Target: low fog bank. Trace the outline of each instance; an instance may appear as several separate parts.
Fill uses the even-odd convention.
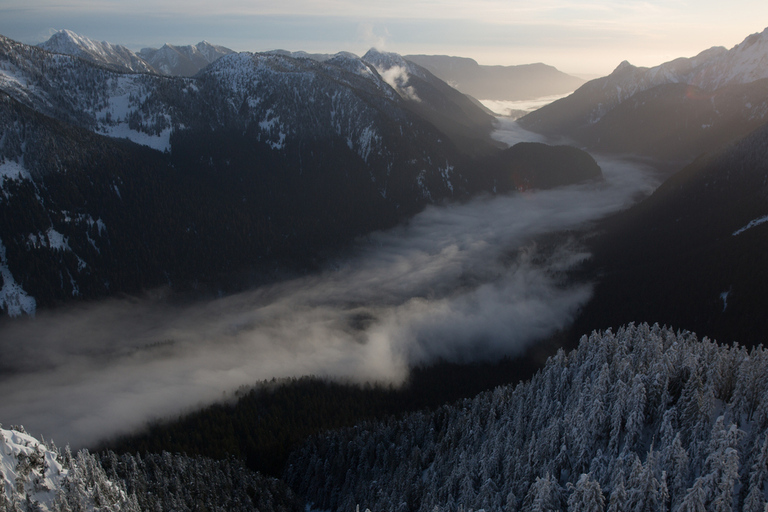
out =
[[[148,419],[171,416],[223,398],[225,393],[263,379],[311,374],[355,381],[403,382],[411,366],[444,358],[455,361],[486,360],[519,353],[530,344],[568,326],[592,292],[589,284],[566,284],[563,273],[588,257],[573,239],[564,235],[554,244],[536,244],[536,236],[573,229],[623,207],[654,188],[650,170],[637,164],[598,158],[606,181],[505,197],[483,198],[464,204],[429,208],[399,228],[371,235],[344,258],[322,273],[207,302],[175,307],[156,300],[118,300],[41,314],[34,320],[10,323],[0,333],[0,422],[25,425],[29,431],[78,447],[142,426]],[[509,141],[518,135],[506,134]]]
[[[481,104],[499,116],[504,116],[509,118],[516,119],[547,105],[559,99],[569,96],[572,92],[548,96],[525,100],[497,100],[483,99],[479,100]]]

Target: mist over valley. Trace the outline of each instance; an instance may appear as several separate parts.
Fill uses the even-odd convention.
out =
[[[34,502],[43,510],[73,510],[84,503],[121,510],[200,509],[348,510],[356,505],[401,510],[692,510],[762,510],[768,501],[768,419],[764,349],[768,280],[764,260],[768,221],[768,28],[729,49],[716,47],[649,68],[623,62],[605,77],[586,82],[545,65],[487,66],[459,56],[399,54],[373,48],[363,55],[298,51],[240,52],[209,43],[131,49],[61,30],[36,47],[0,35],[0,421],[12,427],[0,430],[0,509]],[[42,435],[58,444],[95,450],[76,454],[41,441]]]

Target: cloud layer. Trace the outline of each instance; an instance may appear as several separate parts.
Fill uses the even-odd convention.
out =
[[[543,246],[534,240],[541,235],[572,229],[625,206],[653,187],[648,169],[618,160],[599,159],[607,181],[508,197],[482,198],[465,204],[428,208],[405,226],[369,236],[347,256],[322,273],[202,303],[171,306],[159,300],[117,300],[38,315],[37,319],[9,324],[0,333],[0,422],[25,425],[30,431],[76,447],[137,428],[147,420],[176,414],[221,399],[226,392],[268,378],[314,374],[355,381],[402,382],[412,365],[444,358],[461,361],[519,354],[526,346],[568,325],[590,295],[590,285],[567,285],[562,273],[588,256],[567,235]],[[510,142],[525,134],[508,122],[498,134]]]

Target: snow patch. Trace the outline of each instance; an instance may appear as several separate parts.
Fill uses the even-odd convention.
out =
[[[0,308],[5,308],[9,316],[16,317],[26,314],[30,316],[34,316],[36,311],[36,302],[34,298],[28,295],[18,283],[16,283],[9,269],[6,254],[6,248],[0,240],[0,276],[2,276],[3,284],[2,289],[0,289]]]
[[[130,129],[126,123],[122,123],[115,126],[103,127],[100,133],[114,138],[125,138],[137,144],[149,147],[162,152],[171,152],[170,136],[172,131],[170,127],[165,129],[158,135],[152,135],[134,130]]]
[[[26,494],[44,510],[54,510],[54,502],[57,492],[61,487],[62,480],[67,476],[68,472],[59,462],[56,454],[35,438],[25,433],[14,430],[8,430],[0,428],[0,484],[6,497],[13,496],[15,488],[19,485],[23,486]]]
[[[48,241],[47,245],[52,249],[57,250],[71,250],[68,243],[67,238],[62,234],[52,228],[49,228],[45,235]]]
[[[452,193],[454,192],[454,188],[451,181],[450,177],[454,169],[454,166],[447,164],[445,169],[441,168],[439,169],[442,176],[447,186]]]
[[[730,289],[720,294],[720,298],[723,302],[723,312],[725,312],[727,307],[727,300],[731,290]]]
[[[381,138],[377,135],[374,127],[371,124],[362,131],[358,138],[358,142],[359,148],[358,153],[368,164],[368,159],[373,149],[373,147],[379,143]]]
[[[31,180],[32,178],[28,170],[19,163],[14,161],[6,161],[0,165],[0,183],[4,177],[5,178],[16,180]]]
[[[747,230],[757,226],[764,223],[768,222],[768,215],[752,220],[748,224],[732,233],[732,236],[736,236],[742,233]]]

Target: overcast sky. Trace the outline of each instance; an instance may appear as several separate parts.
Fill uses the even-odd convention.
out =
[[[0,34],[28,43],[42,42],[56,29],[67,28],[87,37],[125,45],[136,50],[169,42],[173,44],[193,44],[203,39],[241,51],[264,51],[278,48],[329,53],[345,50],[361,55],[370,47],[405,54],[443,54],[471,57],[483,64],[519,64],[543,62],[573,74],[607,75],[624,59],[636,65],[651,66],[682,56],[688,57],[712,46],[733,47],[751,33],[760,32],[768,25],[768,3],[763,0],[735,0],[727,3],[720,0],[535,0],[322,0],[128,0],[0,0]]]

